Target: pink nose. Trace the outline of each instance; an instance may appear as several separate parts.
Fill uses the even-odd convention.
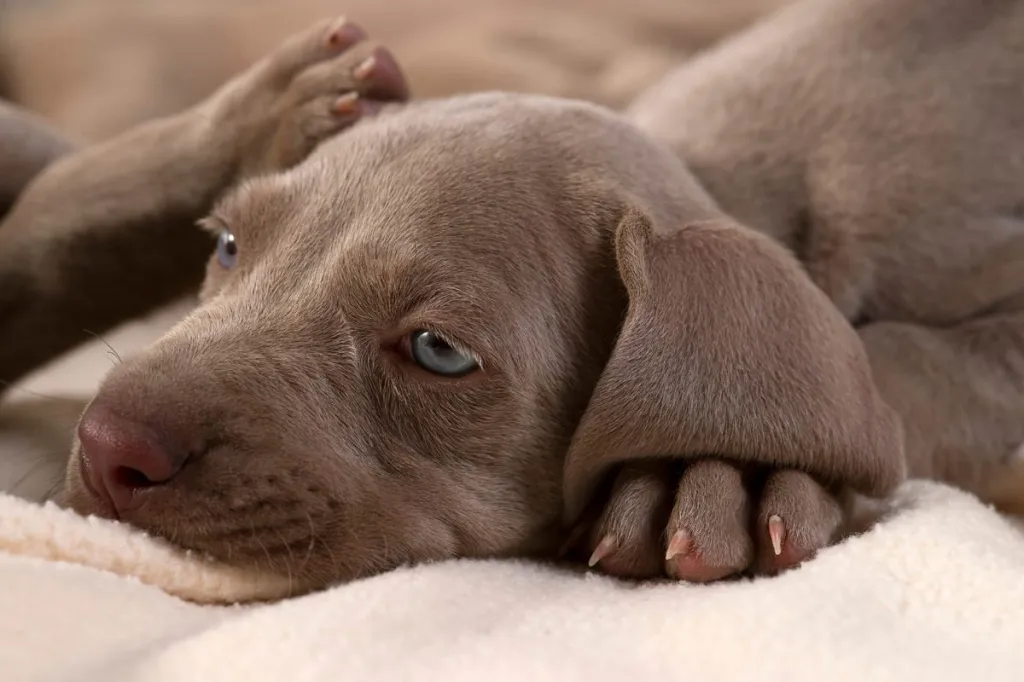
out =
[[[83,416],[78,427],[83,476],[93,493],[108,500],[119,515],[141,504],[145,492],[169,482],[181,469],[187,458],[186,454],[171,447],[146,425],[123,417],[94,402]]]

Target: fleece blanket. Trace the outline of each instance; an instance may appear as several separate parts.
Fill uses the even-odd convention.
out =
[[[79,518],[60,509],[0,495],[0,680],[7,682],[235,681],[408,680],[480,681],[723,680],[835,681],[896,680],[1019,682],[1024,679],[1024,528],[963,493],[932,483],[912,482],[904,486],[886,517],[871,529],[821,553],[814,561],[779,577],[708,585],[626,583],[580,571],[515,561],[456,561],[407,568],[298,598],[256,604],[217,606],[212,603],[287,595],[288,582],[211,565],[111,522]]]

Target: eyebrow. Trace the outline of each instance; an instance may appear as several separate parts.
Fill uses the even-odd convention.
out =
[[[282,175],[259,177],[246,180],[218,200],[200,226],[208,230],[212,227],[217,232],[227,228],[234,232],[245,230],[248,226],[274,222],[286,215],[292,203],[292,194],[285,190],[295,182]]]
[[[227,222],[215,213],[212,213],[196,221],[195,225],[204,231],[214,236],[218,236],[224,230],[229,229]]]
[[[515,328],[509,330],[507,324],[503,324],[500,317],[489,313],[477,304],[460,302],[437,307],[435,301],[430,301],[420,306],[410,308],[407,314],[401,318],[404,325],[422,320],[421,326],[437,333],[455,348],[474,357],[482,367],[505,367],[513,360],[509,355],[509,346],[515,343]]]
[[[507,335],[507,324],[495,324],[501,317],[487,301],[500,300],[502,283],[468,268],[463,271],[466,285],[455,285],[445,270],[426,266],[421,261],[414,258],[391,263],[387,268],[370,267],[374,272],[367,272],[366,264],[356,262],[355,284],[349,279],[344,288],[357,299],[356,306],[369,304],[368,313],[377,319],[374,323],[403,329],[417,327],[427,328],[440,334],[452,343],[481,356],[491,365],[503,355],[500,338]]]

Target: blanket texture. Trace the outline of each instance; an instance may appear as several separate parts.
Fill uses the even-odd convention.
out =
[[[194,603],[276,595],[287,584],[207,564],[109,522],[81,519],[61,510],[0,497],[0,678],[6,682],[86,681],[355,680],[586,680],[775,680],[1024,681],[1024,529],[965,494],[936,484],[913,482],[904,487],[887,517],[867,533],[849,539],[801,568],[776,578],[709,585],[623,583],[596,575],[522,562],[457,561],[404,569],[296,599],[250,606],[205,606]]]

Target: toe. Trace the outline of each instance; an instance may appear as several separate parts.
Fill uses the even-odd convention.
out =
[[[333,21],[328,30],[325,42],[328,50],[336,52],[341,52],[347,50],[358,43],[367,38],[367,34],[360,26],[342,17]],[[317,42],[314,46],[322,43]]]
[[[688,466],[679,482],[674,507],[670,515],[666,532],[665,570],[671,577],[696,582],[709,582],[742,572],[748,567],[754,557],[754,545],[749,533],[750,501],[740,470],[728,463],[718,460],[701,460]]]
[[[289,38],[274,52],[267,59],[267,67],[272,78],[286,81],[290,80],[302,71],[317,63],[331,59],[359,44],[367,38],[366,32],[358,25],[343,18],[334,18],[319,22],[306,30]]]
[[[408,99],[409,89],[404,76],[395,59],[387,49],[370,41],[365,41],[348,52],[332,60],[312,65],[296,77],[290,89],[296,99],[301,102],[314,100],[325,96],[340,97],[356,95],[363,101],[388,102],[400,102]]]
[[[409,88],[405,77],[395,58],[387,48],[378,45],[371,54],[357,64],[351,72],[361,93],[371,99],[390,101],[403,101],[409,99]]]
[[[836,497],[805,473],[794,470],[782,470],[771,474],[765,483],[755,524],[758,543],[756,569],[759,573],[773,574],[800,564],[836,540],[842,529],[845,516],[843,507]]]
[[[590,534],[589,545],[591,553],[589,564],[608,574],[637,579],[658,577],[663,574],[663,554],[662,535],[671,501],[674,478],[669,464],[660,462],[631,465],[624,468],[617,477],[607,504]]]

